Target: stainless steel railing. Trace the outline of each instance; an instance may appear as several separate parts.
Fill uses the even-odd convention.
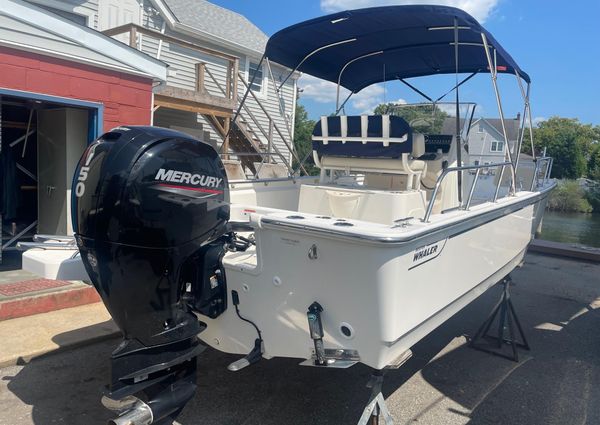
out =
[[[536,188],[544,184],[548,179],[550,177],[553,164],[553,157],[539,157],[534,160],[535,164],[535,169],[530,189],[532,191]],[[543,177],[540,185],[540,178],[541,164],[543,163],[547,164],[543,172]]]
[[[505,167],[513,167],[512,162],[508,161],[507,162],[488,164],[470,165],[458,167],[450,167],[443,170],[437,180],[422,221],[428,223],[438,194],[442,183],[446,176],[452,173],[456,173],[473,170],[476,170],[466,201],[462,202],[459,208],[464,210],[468,210],[471,204],[479,176],[482,169],[490,169],[488,168],[500,169],[499,177],[495,187],[494,194],[490,201],[495,202],[498,200],[499,191],[502,183]],[[541,157],[534,160],[535,168],[531,186],[531,190],[544,184],[550,176],[553,160],[551,157]],[[542,163],[546,164],[540,184],[540,168]]]
[[[33,238],[34,242],[18,242],[16,246],[19,251],[25,251],[32,248],[39,248],[53,250],[77,250],[78,248],[74,236],[54,235],[36,234]]]

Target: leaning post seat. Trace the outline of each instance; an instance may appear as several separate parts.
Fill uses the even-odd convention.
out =
[[[337,170],[363,172],[368,176],[377,174],[400,175],[406,176],[406,189],[418,189],[421,175],[426,171],[426,162],[415,159],[425,154],[425,145],[423,135],[417,133],[413,133],[408,123],[402,117],[387,115],[337,116],[322,117],[316,124],[312,134],[313,155],[316,163],[321,169],[321,179],[325,179],[326,171]]]

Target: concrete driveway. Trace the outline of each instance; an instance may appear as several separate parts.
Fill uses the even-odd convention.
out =
[[[530,352],[521,352],[521,361],[517,363],[470,349],[465,344],[465,335],[474,333],[500,295],[500,287],[493,288],[415,346],[413,358],[399,370],[388,372],[384,385],[384,394],[396,424],[600,424],[600,265],[529,254],[524,267],[514,273],[513,301],[532,348]],[[285,424],[355,424],[370,393],[365,386],[371,371],[360,364],[346,370],[326,370],[296,366],[299,360],[279,359],[264,361],[237,373],[228,372],[225,367],[238,357],[220,353],[209,349],[199,359],[199,388],[195,397],[186,407],[178,420],[182,425]],[[108,356],[119,340],[113,340],[37,359],[25,365],[0,369],[0,424],[12,425],[25,424],[103,424],[111,416],[100,404],[101,388],[108,376]]]

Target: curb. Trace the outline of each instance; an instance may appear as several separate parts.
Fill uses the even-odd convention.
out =
[[[117,337],[122,335],[119,329],[111,318],[102,302],[53,311],[41,314],[13,319],[0,322],[0,367],[23,365],[37,358],[58,352],[62,352]]]
[[[596,248],[586,248],[563,243],[537,239],[534,239],[529,246],[528,252],[562,257],[565,258],[588,261],[600,263],[600,249]]]
[[[123,336],[120,331],[114,331],[109,333],[80,340],[51,349],[47,349],[25,354],[6,360],[0,362],[0,369],[3,368],[13,366],[24,366],[37,358],[42,356],[58,354],[72,349],[79,348],[94,344],[100,342]]]
[[[29,316],[42,313],[94,303],[101,301],[99,296],[94,287],[85,285],[87,286],[80,288],[70,288],[65,290],[32,296],[8,300],[0,302],[0,321]]]

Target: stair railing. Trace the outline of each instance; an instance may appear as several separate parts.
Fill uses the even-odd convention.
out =
[[[263,103],[252,90],[249,90],[250,96],[254,100],[268,120],[268,127],[266,130],[256,116],[250,109],[245,101],[242,105],[242,109],[245,115],[249,117],[254,126],[267,141],[267,148],[265,153],[260,146],[255,146],[257,149],[257,155],[261,155],[263,159],[259,168],[256,172],[258,174],[264,162],[270,163],[274,155],[279,157],[287,169],[290,176],[295,173],[288,159],[274,142],[274,134],[276,133],[299,164],[301,162],[292,146],[282,132],[271,115],[267,110]],[[207,75],[225,96],[226,91],[207,66],[199,66],[202,71],[202,75]],[[251,136],[255,134],[260,141],[260,137],[256,132],[247,122],[247,117],[243,116],[250,134],[249,140],[252,144]],[[247,91],[250,86],[245,80],[242,74],[238,71],[238,78],[244,86]],[[307,174],[306,169],[302,166],[300,170]],[[238,98],[238,105],[240,101]]]
[[[277,124],[273,119],[270,113],[266,109],[263,103],[252,90],[249,90],[249,84],[245,80],[242,74],[238,72],[238,77],[246,89],[268,119],[270,128],[272,124],[273,128],[294,158],[300,165],[302,163],[295,150],[284,135]],[[289,163],[286,159],[284,162],[288,168],[288,171],[291,175],[295,172]],[[269,139],[269,144],[275,151],[279,151],[276,145]],[[307,175],[308,173],[302,164],[299,169]],[[243,109],[248,112],[249,110],[244,103]],[[262,127],[259,123],[258,127]]]

